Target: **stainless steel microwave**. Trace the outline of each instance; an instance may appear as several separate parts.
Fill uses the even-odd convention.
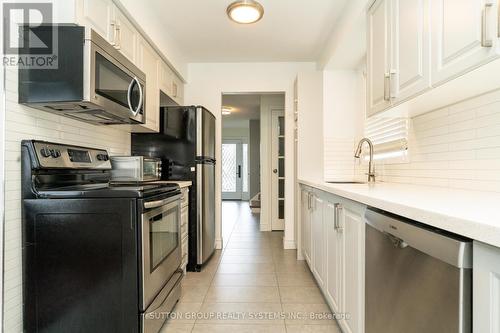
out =
[[[145,106],[146,75],[136,66],[95,31],[85,27],[70,25],[44,25],[34,28],[25,27],[25,29],[40,30],[36,33],[49,33],[57,28],[57,68],[20,68],[18,72],[19,78],[19,103],[79,120],[96,124],[124,124],[145,123]]]

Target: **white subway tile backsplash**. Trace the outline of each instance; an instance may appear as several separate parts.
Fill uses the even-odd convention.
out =
[[[409,141],[409,163],[403,164],[377,163],[377,172],[383,181],[455,188],[460,189],[491,191],[500,192],[500,89],[457,104],[416,117],[412,119],[412,134]]]
[[[104,126],[96,126],[27,107],[17,103],[17,72],[8,68],[6,81],[5,140],[5,211],[4,272],[4,332],[22,332],[22,275],[21,228],[21,175],[20,148],[21,140],[28,139],[35,139],[62,142],[78,145],[85,145],[108,149],[111,155],[125,155],[130,153],[130,133],[123,128]]]

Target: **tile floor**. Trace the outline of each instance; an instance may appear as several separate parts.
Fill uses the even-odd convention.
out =
[[[205,268],[199,273],[188,272],[183,281],[183,294],[171,317],[160,333],[187,332],[246,332],[250,333],[299,332],[324,332],[341,333],[334,320],[328,318],[331,314],[305,262],[296,260],[296,250],[282,250],[282,232],[259,232],[259,217],[251,213],[247,202],[223,201],[223,231],[225,246],[223,251],[217,251]]]

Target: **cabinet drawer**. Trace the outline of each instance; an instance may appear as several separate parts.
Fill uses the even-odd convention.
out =
[[[189,203],[189,189],[187,188],[183,188],[182,190],[182,194],[181,203],[182,207],[187,207]]]

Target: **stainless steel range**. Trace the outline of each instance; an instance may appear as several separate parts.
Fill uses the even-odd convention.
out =
[[[104,150],[38,141],[22,141],[23,242],[24,332],[69,332],[77,330],[83,332],[158,332],[166,319],[165,313],[171,310],[180,297],[180,282],[183,274],[179,269],[181,262],[180,233],[180,190],[177,185],[163,184],[109,185],[111,169],[108,153]]]

